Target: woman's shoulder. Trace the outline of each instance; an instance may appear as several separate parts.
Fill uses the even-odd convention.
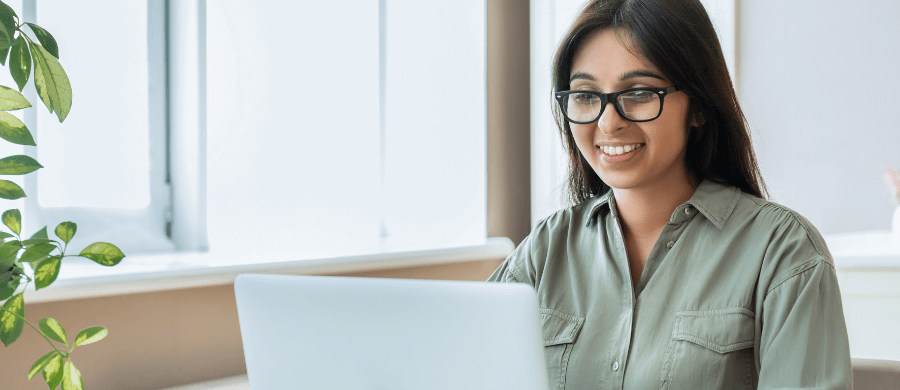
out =
[[[576,234],[592,224],[594,217],[604,208],[608,208],[609,194],[596,196],[579,204],[568,206],[550,214],[536,223],[531,233],[532,236],[541,236],[545,237]]]
[[[801,238],[810,245],[823,257],[830,257],[822,235],[808,219],[793,209],[774,201],[766,200],[740,191],[740,198],[736,206],[734,214],[736,224],[742,224],[747,223],[769,228],[776,236],[794,235]]]
[[[544,268],[548,260],[555,257],[551,253],[556,248],[567,247],[570,241],[582,241],[585,236],[590,234],[589,229],[593,226],[591,216],[609,199],[604,196],[594,197],[583,203],[563,208],[539,220],[535,225],[528,236],[522,241],[507,259],[503,267],[509,268],[511,273],[515,274],[518,281],[531,282],[535,274],[540,274]]]
[[[823,237],[816,227],[806,218],[798,212],[782,204],[740,192],[740,198],[728,222],[729,228],[745,230],[748,238],[757,239],[766,246],[765,250],[766,256],[762,265],[762,271],[771,275],[772,282],[777,285],[779,279],[785,279],[818,266],[823,266],[834,269],[834,262]]]

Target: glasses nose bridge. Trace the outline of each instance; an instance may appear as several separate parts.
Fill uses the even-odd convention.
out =
[[[609,93],[598,93],[601,99],[601,108],[595,121],[600,126],[600,120],[605,112],[607,112],[607,105],[612,104],[612,109],[616,114],[624,119],[624,116],[621,114],[619,105],[617,101],[618,96],[618,92],[613,92]]]

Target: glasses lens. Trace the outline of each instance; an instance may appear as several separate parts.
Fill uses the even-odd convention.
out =
[[[632,91],[618,95],[618,104],[624,115],[627,119],[640,121],[654,119],[660,114],[661,100],[657,93],[650,91]]]
[[[568,95],[565,101],[566,104],[563,110],[570,121],[577,122],[587,122],[592,121],[597,118],[603,106],[601,103],[601,97],[596,95],[585,93],[573,93]]]

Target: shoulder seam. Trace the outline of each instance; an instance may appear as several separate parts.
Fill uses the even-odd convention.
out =
[[[772,286],[768,288],[765,295],[768,296],[773,291],[788,281],[814,268],[820,264],[824,263],[834,270],[834,266],[823,257],[819,257],[802,264],[787,273],[787,275],[778,279],[772,283]]]
[[[791,218],[801,226],[806,234],[807,238],[816,250],[817,254],[833,268],[832,260],[830,255],[826,249],[823,243],[819,241],[815,234],[811,234],[811,228],[804,218],[800,217],[795,211],[779,204],[773,202],[769,202],[761,206],[764,208],[769,207],[783,211],[789,214]]]

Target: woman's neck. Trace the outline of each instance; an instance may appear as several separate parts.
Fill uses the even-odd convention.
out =
[[[613,189],[619,218],[625,232],[643,236],[649,234],[658,234],[669,220],[674,210],[692,197],[699,183],[686,173],[685,175],[676,175],[668,180],[655,182],[648,185],[636,188],[622,189]]]

